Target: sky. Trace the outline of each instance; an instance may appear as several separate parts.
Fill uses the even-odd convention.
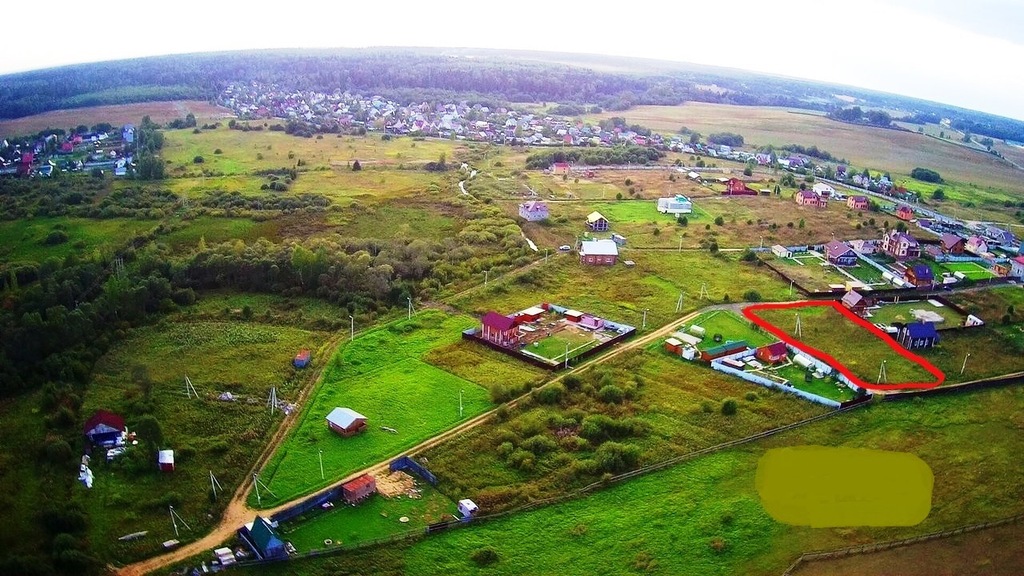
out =
[[[77,63],[167,54],[259,48],[410,46],[455,47],[538,50],[640,57],[729,67],[892,92],[1024,120],[1024,72],[1024,0],[859,0],[853,3],[830,0],[737,0],[702,2],[599,2],[519,0],[509,3],[459,0],[435,3],[409,0],[324,2],[300,0],[264,4],[177,0],[173,3],[142,2],[111,9],[88,8],[80,1],[54,0],[49,3],[46,18],[22,18],[17,26],[5,27],[5,45],[12,48],[0,55],[0,74]]]

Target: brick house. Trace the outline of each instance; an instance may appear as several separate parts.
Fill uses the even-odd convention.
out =
[[[847,243],[836,240],[834,240],[825,245],[825,254],[828,262],[840,266],[855,266],[857,263],[857,254]]]
[[[909,260],[921,257],[921,249],[919,244],[916,239],[904,232],[900,232],[894,229],[884,235],[882,241],[882,251],[887,254],[898,260]]]
[[[805,206],[810,206],[819,208],[823,208],[827,207],[827,199],[819,194],[815,192],[807,190],[800,190],[794,196],[795,200],[798,205]]]
[[[869,200],[866,196],[858,195],[847,197],[847,204],[848,208],[856,210],[864,210],[868,209],[869,204]]]
[[[583,241],[579,251],[580,263],[588,265],[615,265],[618,254],[618,246],[614,241],[608,240],[598,240],[596,241]]]

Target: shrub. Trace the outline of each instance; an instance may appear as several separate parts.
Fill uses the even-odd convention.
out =
[[[724,224],[724,218],[721,216],[719,216],[715,218],[714,223],[719,226],[723,226]]]
[[[635,446],[609,441],[602,444],[595,452],[594,459],[598,466],[599,470],[607,472],[619,472],[634,467],[639,459],[640,449]]]
[[[198,164],[203,164],[205,160],[203,156],[199,155],[198,155],[193,158],[193,163]]]
[[[737,411],[737,403],[735,399],[731,398],[727,398],[722,401],[721,408],[721,413],[728,416],[735,415]]]
[[[565,386],[561,383],[557,382],[535,390],[534,393],[538,402],[542,404],[551,405],[558,404],[566,391]]]
[[[624,391],[619,387],[613,384],[609,384],[602,387],[598,393],[600,400],[606,403],[617,404],[621,403],[624,398]]]
[[[217,155],[218,155],[222,154],[222,150],[219,148],[218,148],[214,150],[214,154]]]
[[[66,243],[69,238],[68,234],[62,230],[52,230],[46,237],[43,242],[44,245],[51,246]]]
[[[472,561],[478,566],[482,567],[492,565],[499,561],[499,556],[496,550],[491,547],[485,547],[474,552],[471,556]]]
[[[556,442],[551,437],[544,435],[535,435],[523,441],[521,445],[521,448],[534,454],[539,455],[556,450],[558,446]]]
[[[503,458],[507,458],[514,450],[514,447],[511,441],[506,441],[499,444],[499,445],[496,451],[499,456]]]
[[[762,297],[758,291],[754,290],[747,290],[743,295],[744,301],[754,302],[758,302],[762,300]]]
[[[727,549],[728,545],[727,541],[723,538],[719,537],[713,537],[709,542],[709,546],[714,552],[719,553],[723,552]]]
[[[752,402],[758,400],[758,397],[756,393],[751,391],[752,392],[747,392],[745,395],[745,399],[748,401]]]
[[[531,452],[521,449],[516,449],[508,456],[507,463],[514,468],[525,471],[529,471],[533,469],[535,465],[535,457]]]

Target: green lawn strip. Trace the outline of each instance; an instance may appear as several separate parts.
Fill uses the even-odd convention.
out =
[[[394,497],[387,497],[377,494],[354,506],[337,501],[335,507],[327,510],[317,509],[282,525],[280,531],[281,537],[290,542],[301,552],[341,545],[353,545],[402,533],[422,532],[428,524],[439,522],[445,514],[456,516],[457,510],[455,503],[422,480],[417,480],[417,498],[405,494]],[[326,539],[333,541],[331,545],[323,544]],[[404,516],[408,522],[400,522]]]
[[[750,322],[745,320],[728,310],[718,310],[703,314],[694,320],[687,328],[691,326],[699,326],[705,329],[704,339],[698,348],[704,350],[718,346],[725,342],[738,341],[745,341],[750,347],[756,347],[774,342],[779,340],[770,334],[752,326]],[[721,342],[715,342],[713,338],[714,334],[719,334],[723,337]]]
[[[888,324],[899,322],[907,323],[917,321],[911,311],[920,310],[936,313],[943,317],[944,321],[936,324],[936,328],[940,329],[960,326],[967,318],[949,307],[944,306],[938,307],[934,306],[924,299],[919,301],[906,301],[883,305],[877,309],[872,309],[869,320],[873,323]]]
[[[237,322],[176,322],[137,330],[98,362],[81,411],[86,419],[97,409],[107,409],[124,416],[130,431],[139,418],[149,410],[162,427],[164,440],[150,451],[146,437],[112,464],[105,463],[104,451],[95,451],[91,466],[96,477],[92,490],[76,485],[73,491],[90,515],[89,537],[101,559],[128,561],[157,553],[161,541],[176,538],[166,509],[170,503],[193,530],[182,532],[179,539],[188,540],[213,526],[229,495],[241,482],[270,433],[283,417],[279,410],[273,417],[265,405],[271,387],[277,387],[280,400],[295,398],[305,376],[291,368],[293,352],[301,347],[314,348],[327,340],[326,334],[284,327]],[[157,472],[155,448],[167,448],[175,450],[175,472]],[[219,501],[211,503],[209,472],[213,471],[225,492]],[[145,530],[150,531],[149,537],[125,543],[117,540],[119,536]],[[147,374],[153,388],[149,401],[138,379],[138,374]],[[186,398],[184,376],[189,377],[200,397]],[[219,401],[221,392],[232,392],[236,401]]]
[[[853,391],[843,384],[838,384],[829,377],[823,378],[816,378],[812,377],[810,381],[806,380],[807,371],[798,365],[792,364],[779,370],[770,370],[766,372],[788,379],[794,388],[815,394],[819,396],[841,402],[852,400],[854,396]]]
[[[89,257],[97,250],[103,255],[112,255],[115,250],[122,247],[127,240],[138,234],[146,234],[157,225],[155,221],[144,221],[118,218],[106,219],[65,218],[51,217],[15,220],[0,222],[0,262],[25,261],[41,262],[51,257],[61,259],[72,254]],[[56,244],[46,244],[47,237],[54,231],[63,231],[67,237],[66,241]]]

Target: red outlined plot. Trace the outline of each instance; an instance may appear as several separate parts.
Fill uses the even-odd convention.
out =
[[[946,380],[943,372],[923,358],[903,348],[887,334],[869,322],[858,316],[836,301],[806,301],[793,303],[768,303],[751,305],[743,309],[743,314],[753,322],[788,344],[832,366],[858,386],[870,390],[927,389],[937,387]],[[757,310],[799,309],[806,307],[831,307],[887,344],[894,352],[919,365],[936,378],[933,382],[916,382],[893,384],[878,384],[865,381],[853,374],[847,367],[831,356],[798,340],[781,329],[756,315]]]

